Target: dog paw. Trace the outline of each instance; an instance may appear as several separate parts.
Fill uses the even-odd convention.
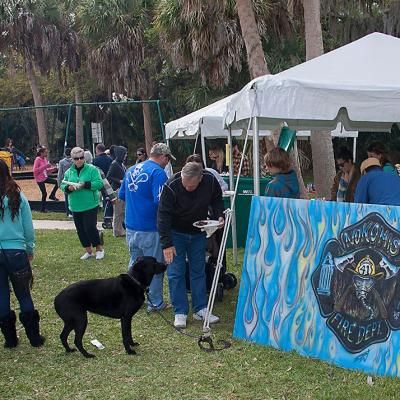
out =
[[[140,344],[140,343],[133,341],[129,344],[134,347],[141,345]]]
[[[132,355],[136,355],[137,354],[135,350],[131,349],[128,349],[126,350],[127,354]]]
[[[88,354],[83,354],[85,358],[93,358],[97,357],[93,354],[87,353]]]

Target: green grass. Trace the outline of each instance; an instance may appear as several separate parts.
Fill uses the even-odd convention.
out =
[[[50,212],[44,213],[37,211],[32,211],[32,218],[35,220],[59,220],[64,221],[69,220],[69,219],[64,212]]]
[[[232,339],[231,335],[233,326],[238,288],[226,292],[223,302],[216,304],[215,313],[221,316],[222,322],[213,328],[214,339],[229,339],[232,343],[232,347],[221,352],[207,353],[200,351],[195,339],[181,335],[168,326],[157,314],[147,314],[143,308],[133,319],[133,337],[141,343],[135,356],[126,355],[121,341],[119,321],[93,315],[89,315],[89,324],[84,340],[85,347],[96,355],[96,359],[86,359],[78,353],[66,354],[58,338],[63,325],[53,309],[53,300],[56,294],[68,284],[81,279],[113,276],[125,271],[129,256],[123,238],[114,238],[106,231],[106,258],[101,261],[90,260],[85,262],[78,260],[82,252],[75,232],[37,231],[37,255],[33,262],[35,279],[33,293],[35,304],[41,314],[42,333],[47,337],[45,346],[38,349],[30,347],[19,323],[20,344],[15,350],[0,349],[0,399],[181,399],[277,399],[398,399],[399,383],[398,379],[374,378],[374,386],[368,386],[366,375],[338,368],[320,361],[301,357],[295,353],[288,353]],[[197,334],[201,334],[201,323],[190,321],[187,331]],[[98,350],[89,343],[95,337],[106,346],[104,350]],[[172,321],[172,313],[169,309],[164,314]],[[230,271],[240,275],[239,271],[229,266]],[[18,308],[13,297],[14,309]],[[244,257],[241,251],[240,260]]]
[[[72,218],[68,218],[64,212],[50,212],[44,213],[37,211],[32,211],[32,218],[35,220],[49,220],[64,221],[68,221],[68,220],[72,221]],[[101,208],[98,213],[98,217],[97,220],[102,222],[103,218],[103,211]]]

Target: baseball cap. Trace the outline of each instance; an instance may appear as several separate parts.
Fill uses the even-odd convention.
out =
[[[170,156],[171,159],[176,160],[176,159],[172,154],[170,149],[166,144],[162,143],[157,143],[151,148],[150,155],[166,155]]]
[[[377,166],[381,167],[380,161],[377,159],[373,157],[370,157],[363,161],[360,166],[360,171],[363,175],[367,168],[368,168],[372,166]]]

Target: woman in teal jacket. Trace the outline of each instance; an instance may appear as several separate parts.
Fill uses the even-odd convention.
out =
[[[95,256],[97,260],[104,258],[104,252],[97,227],[97,216],[99,201],[99,191],[103,186],[103,182],[99,170],[94,166],[86,163],[84,157],[84,151],[81,147],[76,147],[71,150],[71,156],[73,163],[66,172],[60,188],[68,194],[69,206],[73,214],[74,221],[79,239],[86,252],[80,259],[85,260],[94,257],[93,250],[95,248]]]
[[[29,340],[32,346],[37,347],[43,345],[44,339],[39,332],[39,312],[35,310],[30,291],[30,285],[32,281],[32,272],[30,263],[33,259],[34,243],[34,232],[30,207],[26,197],[22,194],[19,186],[12,178],[7,164],[0,158],[0,327],[5,339],[4,348],[11,348],[16,347],[18,343],[16,328],[16,315],[10,306],[10,293],[9,280],[12,285],[20,306],[20,320],[24,327]]]

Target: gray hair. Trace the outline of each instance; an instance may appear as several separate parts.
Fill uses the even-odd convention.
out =
[[[84,150],[82,148],[78,147],[74,147],[71,151],[71,158],[80,157],[84,156]]]
[[[86,163],[91,164],[92,164],[93,160],[93,157],[90,151],[86,150],[85,152],[84,150],[84,158]]]
[[[190,179],[197,178],[201,178],[203,173],[203,169],[202,165],[196,162],[189,162],[183,166],[181,173],[182,177],[183,177]]]

